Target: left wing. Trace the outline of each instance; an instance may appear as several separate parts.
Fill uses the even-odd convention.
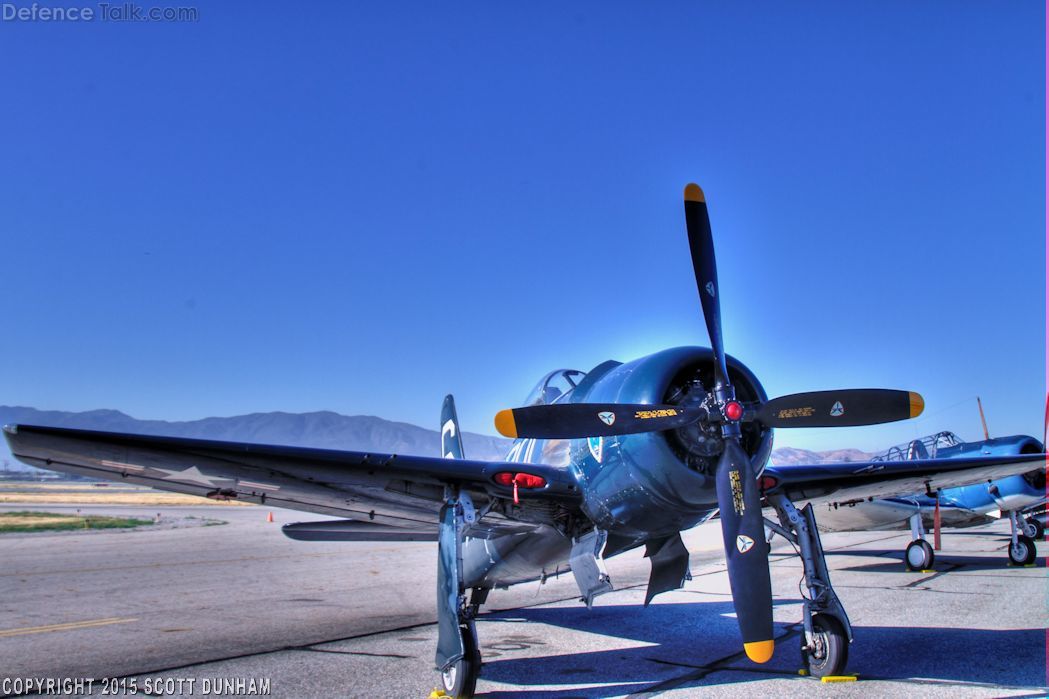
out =
[[[763,489],[766,493],[784,492],[793,499],[819,503],[824,502],[845,503],[917,493],[933,493],[937,490],[961,486],[1045,469],[1047,454],[1024,454],[1020,455],[941,459],[931,459],[885,462],[851,462],[811,465],[767,466],[762,475]]]
[[[3,430],[14,456],[24,463],[40,468],[144,485],[159,489],[219,499],[233,499],[353,519],[359,522],[408,529],[436,527],[446,485],[458,485],[471,495],[478,509],[495,498],[512,499],[514,487],[495,483],[496,473],[523,471],[543,478],[544,486],[519,491],[522,503],[532,499],[558,502],[568,508],[577,507],[580,499],[575,482],[566,469],[545,465],[448,459],[139,435],[25,425],[4,426]]]

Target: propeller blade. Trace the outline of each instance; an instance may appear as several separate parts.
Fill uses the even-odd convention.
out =
[[[691,183],[685,187],[684,194],[685,217],[692,262],[708,334],[715,359],[715,388],[721,388],[727,384],[728,380],[723,340],[716,263],[712,235],[704,193],[698,185]]]
[[[918,393],[898,390],[882,389],[845,389],[839,390],[798,393],[775,398],[763,404],[756,413],[756,419],[767,426],[777,428],[858,426],[886,423],[916,417],[924,410],[924,400]]]
[[[698,407],[685,408],[669,405],[625,404],[602,404],[566,403],[562,404],[539,405],[500,411],[495,418],[495,427],[501,435],[513,438],[562,439],[620,435],[675,429],[705,418],[708,411]]]
[[[742,448],[737,438],[727,438],[724,443],[724,450],[717,465],[716,485],[728,572],[734,605],[747,656],[754,662],[763,663],[770,659],[774,650],[772,615],[772,598],[767,546],[764,536],[764,528],[758,484],[749,458]]]

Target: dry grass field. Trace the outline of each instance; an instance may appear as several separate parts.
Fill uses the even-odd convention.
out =
[[[19,511],[0,513],[0,534],[48,531],[58,531],[88,529],[102,529],[129,528],[152,525],[153,520],[121,517],[68,515],[43,512]]]
[[[164,492],[138,486],[119,484],[96,484],[88,482],[75,482],[45,483],[25,481],[0,482],[0,504],[15,503],[36,505],[59,504],[125,505],[174,506],[178,505],[235,506],[252,506],[248,503],[233,501],[220,501],[184,494]]]

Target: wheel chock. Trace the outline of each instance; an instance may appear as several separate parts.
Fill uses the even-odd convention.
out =
[[[443,689],[434,688],[427,699],[443,699],[448,697],[448,696]]]
[[[921,573],[926,574],[934,573],[937,572],[933,569],[924,569],[920,571]]]
[[[857,675],[847,675],[845,676],[825,676],[821,678],[821,682],[824,683],[853,682],[857,681],[858,677]]]
[[[805,669],[803,668],[798,670],[798,675],[801,676],[808,676],[809,672]]]

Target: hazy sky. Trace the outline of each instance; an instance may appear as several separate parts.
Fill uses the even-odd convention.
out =
[[[1045,396],[1045,6],[1039,2],[952,2],[759,3],[420,3],[199,3],[199,20],[186,23],[0,22],[0,226],[4,330],[0,353],[0,403],[69,410],[112,407],[141,418],[185,419],[273,410],[369,414],[436,427],[442,396],[453,391],[466,429],[491,433],[494,411],[516,404],[544,371],[561,366],[587,370],[607,358],[627,360],[667,346],[707,343],[684,233],[681,191],[693,179],[707,192],[718,255],[727,348],[758,373],[770,395],[843,386],[909,388],[927,397],[927,418],[886,427],[777,433],[778,446],[879,448],[942,428],[978,438],[975,396],[982,395],[992,434],[1041,434]]]

